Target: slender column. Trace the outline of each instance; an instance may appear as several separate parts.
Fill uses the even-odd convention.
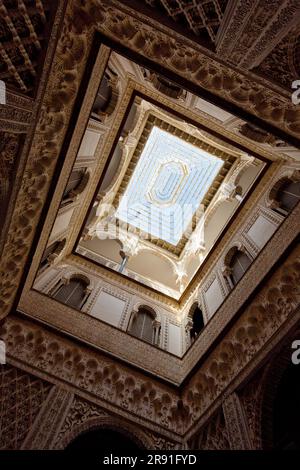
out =
[[[154,333],[154,344],[157,345],[158,345],[159,338],[159,334],[160,328],[161,325],[159,321],[155,320],[153,323]]]
[[[132,326],[133,321],[136,316],[138,312],[136,311],[132,311],[132,313],[131,313],[127,329],[128,330],[130,331]]]
[[[90,288],[87,288],[85,291],[85,295],[81,303],[80,308],[81,309],[82,309],[89,297],[92,291]]]
[[[250,435],[249,428],[246,416],[241,402],[237,394],[238,393],[233,393],[226,397],[223,403],[223,411],[225,419],[226,427],[230,444],[231,450],[249,450],[253,449],[253,447]]]
[[[129,259],[129,257],[130,256],[126,255],[124,256],[119,268],[119,272],[122,273],[125,268],[127,263]]]
[[[231,290],[232,289],[234,288],[234,285],[231,277],[232,271],[229,267],[226,267],[223,271],[223,275],[225,278]]]
[[[22,450],[47,449],[52,449],[55,441],[67,414],[72,403],[74,395],[68,391],[57,386],[53,386],[37,417],[36,418],[21,448]]]
[[[186,345],[187,349],[191,346],[192,342],[191,337],[191,330],[193,327],[193,322],[191,318],[189,318],[187,323],[185,327],[186,341]]]

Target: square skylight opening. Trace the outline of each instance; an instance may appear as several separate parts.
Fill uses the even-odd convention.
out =
[[[132,176],[116,211],[116,218],[155,238],[160,239],[172,245],[177,245],[191,222],[192,218],[221,168],[224,160],[214,156],[166,131],[154,126],[151,131]]]

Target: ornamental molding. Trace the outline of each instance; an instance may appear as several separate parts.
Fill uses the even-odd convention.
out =
[[[129,338],[126,332],[117,329],[106,323],[96,319],[83,312],[77,311],[66,305],[59,303],[53,299],[33,290],[23,293],[19,308],[28,316],[37,319],[41,322],[67,334],[77,339],[93,345],[98,349],[106,351],[133,364],[174,384],[179,385],[205,354],[212,345],[216,343],[217,339],[224,329],[233,319],[237,312],[241,310],[247,299],[270,271],[278,259],[292,243],[300,230],[300,208],[299,204],[278,229],[268,243],[254,260],[248,270],[240,281],[225,299],[191,347],[185,354],[182,359],[146,344],[133,337]],[[274,253],[278,255],[274,259]],[[130,340],[130,347],[127,346]]]
[[[37,225],[59,155],[92,43],[93,33],[95,29],[117,42],[146,57],[167,69],[217,95],[231,103],[260,118],[291,136],[297,138],[300,128],[300,111],[293,106],[290,99],[266,87],[262,82],[230,68],[204,53],[202,47],[147,18],[147,24],[133,16],[130,9],[113,0],[107,1],[93,0],[83,5],[79,0],[68,3],[64,18],[64,26],[58,41],[54,58],[48,51],[44,70],[48,68],[49,78],[43,98],[38,103],[39,113],[32,141],[30,154],[26,166],[26,172],[19,191],[9,230],[9,234],[1,261],[0,270],[2,276],[6,276],[5,295],[0,302],[2,318],[8,314],[12,306]],[[61,9],[54,23],[54,37],[62,14]],[[52,35],[51,40],[52,51],[55,46],[55,40]],[[45,84],[45,75],[40,86],[40,90]],[[152,29],[154,22],[157,30]]]
[[[300,262],[300,249],[298,245],[262,288],[256,297],[226,334],[222,341],[217,344],[206,359],[196,370],[188,381],[183,383],[180,390],[163,384],[153,377],[150,382],[145,375],[96,351],[84,346],[79,347],[74,341],[22,318],[11,315],[5,320],[0,337],[6,342],[7,347],[8,361],[14,365],[22,363],[22,368],[46,379],[50,383],[62,384],[70,390],[74,390],[81,396],[87,394],[93,402],[107,403],[108,407],[146,426],[157,429],[164,433],[188,436],[196,432],[203,416],[215,406],[219,406],[225,391],[228,396],[232,387],[234,391],[262,362],[278,343],[279,339],[290,331],[300,322],[299,298]],[[286,280],[289,277],[288,297]]]

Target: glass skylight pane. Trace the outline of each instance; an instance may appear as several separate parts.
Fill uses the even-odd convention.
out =
[[[153,127],[139,160],[117,210],[115,216],[124,222],[173,245],[177,245],[192,219],[193,215],[200,205],[205,195],[223,164],[222,160],[157,127]]]

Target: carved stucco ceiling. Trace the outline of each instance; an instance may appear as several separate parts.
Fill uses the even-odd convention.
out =
[[[291,83],[299,78],[300,74],[300,39],[299,28],[296,28],[292,33],[287,35],[271,52],[259,66],[253,69],[254,72],[269,80],[272,78],[272,81],[284,88],[290,91],[291,89]]]
[[[155,9],[156,13],[166,16],[177,24],[183,29],[185,29],[187,34],[192,33],[213,46],[216,41],[216,36],[224,14],[228,0],[144,0],[141,2]]]
[[[42,66],[54,16],[57,5],[57,0],[8,0],[4,1],[0,0],[0,80],[4,81],[8,87],[24,93],[32,95],[37,85]]]

